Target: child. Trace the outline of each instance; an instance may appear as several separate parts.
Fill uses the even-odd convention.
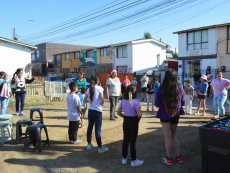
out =
[[[79,125],[80,128],[85,128],[84,124],[84,120],[86,111],[88,108],[88,103],[84,103],[83,101],[85,96],[86,90],[87,89],[83,87],[81,90],[82,91],[78,94],[81,102],[81,107],[83,115],[83,117],[81,117],[81,123]]]
[[[184,92],[182,87],[178,84],[176,71],[172,69],[168,69],[165,73],[165,76],[162,84],[159,88],[157,93],[156,94],[155,107],[159,107],[156,118],[160,118],[161,123],[163,130],[165,141],[165,145],[166,149],[167,157],[162,160],[163,163],[169,165],[173,165],[172,152],[172,145],[174,149],[177,156],[177,160],[179,163],[183,163],[183,158],[180,151],[180,147],[178,139],[176,135],[176,131],[180,116],[180,115],[184,115],[183,107],[184,105]]]
[[[138,83],[138,81],[137,83],[136,78],[135,76],[131,82],[131,84],[135,85],[136,87]]]
[[[76,94],[75,94],[78,90],[78,83],[74,82],[70,82],[69,87],[71,91],[67,96],[66,98],[68,109],[67,120],[69,120],[69,128],[68,132],[69,138],[69,142],[75,144],[80,143],[83,141],[78,139],[77,138],[77,133],[79,126],[79,121],[82,115],[83,118],[83,114],[81,108],[81,104],[79,96]]]
[[[154,111],[154,87],[152,83],[151,82],[151,78],[149,78],[149,83],[147,85],[147,111],[149,111],[149,102],[153,103],[152,104],[152,111]]]
[[[87,139],[88,145],[87,144],[87,149],[89,150],[94,146],[91,142],[92,136],[92,132],[94,124],[95,124],[95,131],[96,139],[98,146],[98,153],[102,153],[107,151],[110,149],[107,147],[102,146],[101,138],[101,134],[102,116],[102,106],[104,103],[103,88],[98,86],[98,83],[100,83],[99,76],[95,74],[91,76],[91,80],[90,87],[88,88],[84,98],[84,103],[88,103],[89,102],[88,119]]]
[[[206,116],[205,110],[206,108],[206,104],[205,104],[207,92],[208,86],[207,80],[207,76],[206,75],[202,75],[200,78],[201,82],[198,87],[199,87],[199,90],[197,91],[198,97],[198,103],[197,110],[195,114],[195,115],[199,115],[199,111],[201,104],[202,101],[203,107],[203,116]]]
[[[154,88],[154,98],[156,94],[159,87],[160,87],[160,83],[159,83],[157,78],[155,78],[155,82],[153,83],[155,83]]]
[[[192,85],[191,80],[187,80],[186,83],[186,85],[184,89],[185,93],[185,114],[189,113],[190,114],[192,113],[191,108],[192,110],[192,102],[194,95],[194,89]],[[188,110],[189,108],[189,112]]]
[[[122,156],[123,154],[122,164],[127,164],[127,157],[129,144],[130,142],[130,147],[131,157],[132,159],[131,166],[139,166],[143,164],[144,162],[145,161],[136,159],[136,141],[138,133],[138,128],[139,122],[142,116],[141,111],[141,107],[139,101],[135,98],[137,98],[137,95],[136,86],[132,84],[127,87],[123,100],[121,102],[117,112],[118,115],[124,118],[123,125],[123,129],[124,137],[122,147]],[[123,115],[122,111],[123,109],[124,113]]]

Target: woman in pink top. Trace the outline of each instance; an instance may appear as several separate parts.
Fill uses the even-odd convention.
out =
[[[206,71],[206,73],[208,85],[207,97],[212,97],[212,94],[210,94],[211,88],[210,84],[211,84],[213,76],[208,68]]]
[[[219,110],[222,117],[225,115],[225,111],[224,104],[227,98],[227,91],[230,86],[230,81],[226,79],[223,79],[223,74],[222,72],[218,72],[217,77],[217,79],[215,79],[211,82],[211,86],[212,90],[214,93],[213,103],[215,110],[215,114],[214,118],[218,118],[219,116]]]
[[[127,86],[131,84],[130,80],[129,80],[127,75],[124,76],[125,79],[122,80],[122,95],[123,97]]]
[[[142,116],[141,111],[141,107],[139,101],[135,98],[137,98],[137,95],[136,86],[132,84],[127,87],[124,97],[121,102],[117,112],[118,115],[124,118],[123,126],[123,130],[124,136],[122,147],[122,156],[123,154],[122,164],[126,164],[127,162],[127,157],[129,144],[130,142],[130,151],[132,160],[131,165],[132,166],[138,166],[143,165],[144,161],[136,159],[136,141],[138,133],[138,128],[139,122]],[[122,111],[123,109],[124,113],[123,115]]]

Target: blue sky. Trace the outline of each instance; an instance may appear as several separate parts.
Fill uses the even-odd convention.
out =
[[[45,42],[53,42],[69,44],[96,46],[101,46],[142,38],[145,31],[149,31],[154,39],[161,40],[166,43],[173,49],[178,47],[178,37],[173,32],[192,28],[206,26],[226,22],[230,22],[229,8],[230,4],[230,0],[175,0],[170,3],[166,3],[170,0],[131,0],[127,1],[121,0],[89,0],[85,1],[79,0],[41,0],[37,1],[31,0],[13,0],[9,1],[2,1],[0,8],[0,37],[4,37],[12,39],[12,29],[17,26],[26,19],[33,19],[33,22],[26,21],[15,30],[19,41],[26,42],[30,44],[35,44]],[[130,5],[133,4],[142,3],[132,8],[121,11],[114,14],[110,15],[111,11],[121,9],[125,5]],[[132,14],[137,14],[125,20],[121,19]],[[147,12],[146,9],[154,5],[156,6]],[[64,25],[66,21],[70,21],[68,25]],[[60,25],[61,23],[65,29],[61,28]],[[98,15],[100,15],[96,18],[91,18]],[[183,6],[183,2],[188,4]],[[156,5],[161,5],[158,9]],[[73,25],[70,30],[70,25]],[[65,31],[60,32],[56,30]],[[142,13],[138,13],[142,10]]]

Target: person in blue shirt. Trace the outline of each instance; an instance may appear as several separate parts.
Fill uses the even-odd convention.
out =
[[[156,95],[157,91],[160,86],[160,84],[157,78],[155,78],[154,83],[155,83],[155,86],[154,86],[154,95]],[[154,97],[155,97],[155,96]]]
[[[84,86],[82,89],[81,87],[81,92],[78,94],[80,99],[81,104],[81,108],[83,115],[83,117],[81,117],[81,123],[79,125],[80,128],[84,128],[85,127],[84,124],[84,120],[86,111],[88,108],[88,103],[84,103],[83,101],[85,96],[86,90],[86,89]]]

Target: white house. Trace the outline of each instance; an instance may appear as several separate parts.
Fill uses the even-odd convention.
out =
[[[207,27],[194,28],[192,29],[179,31],[177,32],[172,33],[174,34],[178,34],[178,47],[179,53],[178,60],[178,67],[179,65],[178,73],[183,83],[189,78],[192,82],[195,69],[198,69],[201,74],[206,74],[206,69],[210,69],[212,74],[215,74],[217,59],[217,28],[213,26],[209,26]]]
[[[132,73],[146,69],[150,68],[157,69],[160,67],[166,58],[166,48],[169,46],[164,43],[158,41],[154,39],[147,39],[143,40],[137,40],[120,43],[111,45],[113,52],[113,68],[117,70],[119,74],[120,73]]]
[[[10,75],[12,78],[13,73],[15,72],[17,68],[23,68],[29,63],[31,63],[31,50],[37,49],[35,48],[37,47],[20,42],[16,41],[1,37],[0,38],[0,62],[1,60],[0,67],[0,71],[4,71]],[[29,74],[24,74],[27,75]]]

